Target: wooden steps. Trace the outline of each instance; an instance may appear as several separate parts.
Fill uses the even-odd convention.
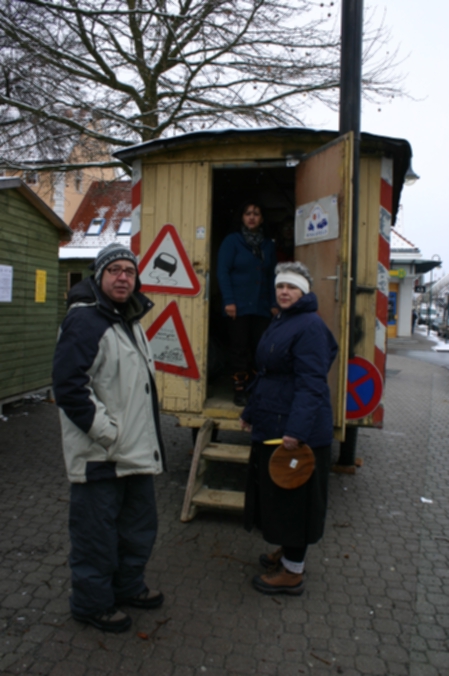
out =
[[[199,509],[216,509],[234,511],[242,511],[244,507],[244,492],[240,491],[211,489],[204,484],[204,475],[210,462],[230,462],[242,464],[248,464],[250,453],[250,446],[246,446],[229,444],[211,443],[211,439],[214,428],[214,423],[212,419],[207,419],[199,430],[196,441],[181,515],[181,522],[187,522],[193,519]]]
[[[192,502],[195,506],[209,508],[214,508],[232,510],[242,511],[244,507],[244,492],[224,490],[219,490],[209,489],[204,486],[203,485],[192,498]]]
[[[228,444],[216,444],[208,444],[202,452],[202,457],[209,460],[241,463],[248,464],[250,453],[250,446],[244,446]]]

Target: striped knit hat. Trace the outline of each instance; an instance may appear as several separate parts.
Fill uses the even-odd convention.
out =
[[[137,258],[131,250],[118,243],[111,243],[99,252],[95,260],[94,269],[94,279],[99,287],[101,284],[101,279],[105,268],[113,262],[119,260],[129,260],[137,269],[138,267]]]

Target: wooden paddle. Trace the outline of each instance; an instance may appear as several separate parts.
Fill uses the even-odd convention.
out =
[[[281,443],[275,450],[272,455],[269,462],[269,470],[270,476],[274,483],[280,487],[286,489],[294,489],[304,484],[309,479],[315,468],[315,457],[311,448],[305,444],[299,444],[296,449],[289,451]]]

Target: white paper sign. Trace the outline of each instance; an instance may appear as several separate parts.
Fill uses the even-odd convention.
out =
[[[339,226],[338,199],[337,195],[331,195],[312,202],[301,205],[297,208],[295,216],[295,245],[302,245],[339,238]]]
[[[13,271],[13,267],[5,265],[0,265],[0,302],[12,302],[12,291]]]

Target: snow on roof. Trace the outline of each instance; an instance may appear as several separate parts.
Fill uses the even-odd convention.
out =
[[[391,228],[390,251],[391,253],[396,252],[400,252],[418,254],[418,258],[421,254],[420,249],[415,245],[407,239],[399,232],[395,228]]]

